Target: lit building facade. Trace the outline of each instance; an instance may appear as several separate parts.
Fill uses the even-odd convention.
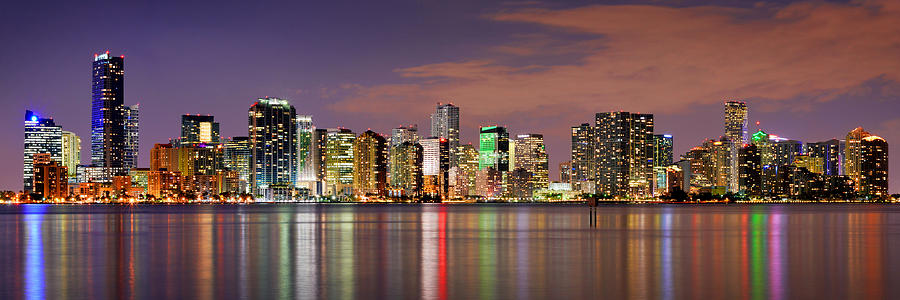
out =
[[[832,139],[827,141],[812,143],[806,143],[804,153],[812,157],[820,158],[822,163],[821,167],[824,175],[835,176],[840,175],[843,151],[843,144],[840,140]]]
[[[534,189],[546,189],[549,185],[549,159],[544,142],[543,135],[539,134],[523,134],[518,136],[515,145],[515,153],[514,160],[516,169],[522,169],[530,173],[529,178],[530,181],[529,186]]]
[[[573,190],[588,193],[595,193],[596,176],[595,159],[595,149],[596,145],[595,128],[588,123],[584,123],[579,126],[572,127],[571,136],[571,175],[570,179]]]
[[[342,128],[327,130],[325,162],[326,164],[326,180],[327,184],[326,193],[334,196],[343,195],[349,196],[353,194],[352,189],[354,178],[354,145],[356,136],[351,130]]]
[[[859,170],[860,194],[880,198],[888,197],[888,177],[889,164],[888,157],[888,143],[881,137],[871,135],[861,139],[860,144],[859,143],[860,153]]]
[[[423,160],[423,148],[419,143],[405,142],[401,143],[401,144],[391,148],[390,159],[390,172],[391,196],[416,196],[420,195],[423,184],[423,176],[422,172]]]
[[[596,113],[595,124],[595,131],[596,145],[594,149],[596,171],[597,192],[617,196],[625,196],[637,198],[648,197],[652,195],[654,144],[654,128],[653,115],[625,112]]]
[[[353,147],[354,155],[353,190],[355,194],[365,196],[385,196],[387,189],[387,164],[388,148],[387,141],[382,135],[369,130],[356,137],[354,149]]]
[[[492,167],[499,172],[504,172],[509,171],[509,136],[506,128],[498,126],[480,127],[479,144],[479,169],[483,169],[488,167]]]
[[[214,116],[208,115],[181,115],[181,136],[179,140],[180,146],[185,147],[194,146],[200,144],[211,145],[220,143],[219,123],[215,121]]]
[[[451,167],[449,184],[450,186],[451,198],[465,198],[476,194],[476,174],[478,170],[478,150],[470,144],[458,146],[456,161],[456,166]]]
[[[62,130],[61,135],[62,146],[61,151],[61,162],[67,169],[69,178],[75,178],[77,166],[80,164],[81,156],[81,138],[72,132]]]
[[[42,195],[44,199],[63,198],[68,197],[68,175],[67,168],[55,160],[52,160],[50,155],[45,153],[36,154],[33,169],[33,188],[32,192]]]
[[[305,183],[316,181],[316,174],[313,162],[313,135],[315,129],[311,115],[297,115],[297,143],[298,181],[298,187],[305,186]]]
[[[58,162],[62,162],[63,146],[62,135],[62,128],[54,123],[53,118],[41,118],[30,110],[26,110],[24,124],[25,130],[23,163],[23,174],[24,192],[30,192],[33,190],[34,172],[34,158],[36,154],[48,154],[51,159]]]
[[[234,137],[226,140],[223,145],[223,163],[225,169],[236,172],[237,184],[241,193],[248,193],[249,191],[250,173],[251,175],[250,162],[252,158],[249,137]]]
[[[92,69],[92,99],[91,140],[91,164],[96,167],[121,168],[126,167],[126,128],[125,115],[127,109],[124,105],[124,58],[111,56],[108,51],[103,54],[95,54]]]
[[[422,169],[423,177],[423,193],[433,198],[438,198],[442,199],[448,197],[449,175],[449,171],[451,163],[451,157],[448,139],[439,137],[429,137],[421,140],[420,144],[423,149],[423,165]]]
[[[872,135],[861,127],[857,127],[848,133],[845,140],[844,159],[844,174],[849,176],[854,183],[854,188],[857,192],[862,190],[862,176],[861,165],[862,153],[861,144],[863,139]]]
[[[250,185],[253,192],[259,195],[266,194],[265,190],[274,185],[295,185],[297,168],[296,124],[296,110],[287,100],[267,97],[258,99],[249,109],[249,143],[251,148]]]
[[[125,132],[125,138],[124,169],[136,168],[137,166],[139,155],[139,138],[140,118],[139,114],[140,108],[139,104],[135,104],[135,105],[123,107],[124,111],[125,127],[124,134]]]
[[[737,192],[739,185],[739,150],[744,144],[748,144],[748,109],[746,103],[739,101],[726,101],[724,110],[725,116],[725,136],[729,143],[730,148],[729,151],[730,155],[729,164],[730,162],[727,187],[729,192]]]
[[[459,108],[451,103],[445,104],[438,103],[434,113],[431,116],[431,137],[445,138],[448,142],[448,146],[451,151],[450,156],[450,161],[451,167],[455,166],[456,156],[455,150],[460,146],[459,131]]]

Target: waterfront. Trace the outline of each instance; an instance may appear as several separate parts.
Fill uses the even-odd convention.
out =
[[[521,205],[511,204],[439,205],[280,204],[275,205],[0,205],[0,299],[192,298],[197,299],[248,298],[288,298],[569,299],[597,298],[714,299],[879,299],[900,297],[900,228],[900,206],[871,204],[719,205],[601,205],[596,228],[589,227],[588,209],[583,205]]]

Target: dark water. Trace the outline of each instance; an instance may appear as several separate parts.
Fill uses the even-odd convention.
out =
[[[72,206],[16,205],[0,207],[0,299],[113,299],[333,298],[568,299],[600,298],[675,299],[900,299],[900,206],[861,205],[729,206],[601,206],[597,228],[589,227],[587,207],[570,205],[427,205],[415,206],[383,205],[128,206]]]

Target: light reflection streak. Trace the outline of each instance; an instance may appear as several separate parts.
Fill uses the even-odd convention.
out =
[[[674,298],[674,291],[672,257],[672,234],[671,230],[672,224],[672,217],[671,208],[668,207],[663,210],[661,223],[660,224],[662,231],[662,240],[661,247],[662,257],[661,264],[662,270],[661,275],[662,295],[664,300],[670,300]]]
[[[42,237],[42,223],[44,215],[50,204],[29,204],[24,206],[23,210],[25,214],[24,219],[26,230],[25,240],[26,244],[25,279],[25,289],[24,291],[25,299],[45,299],[45,282],[44,253]]]
[[[421,224],[421,266],[420,279],[422,287],[422,298],[427,299],[438,299],[438,279],[435,275],[438,271],[438,237],[437,228],[438,218],[437,213],[433,212],[431,207],[425,207],[422,212],[422,216],[420,220]]]

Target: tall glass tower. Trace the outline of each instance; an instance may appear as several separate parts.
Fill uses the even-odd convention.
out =
[[[51,159],[58,162],[62,162],[62,131],[61,127],[56,125],[52,118],[41,118],[30,110],[26,110],[24,123],[25,127],[24,152],[24,166],[23,171],[24,191],[29,192],[33,191],[34,163],[34,158],[35,154],[49,154]]]
[[[252,192],[262,195],[266,189],[273,185],[286,186],[295,186],[297,171],[297,147],[296,112],[294,107],[287,100],[267,97],[258,99],[249,109],[249,142],[251,149],[250,183]]]
[[[724,110],[725,116],[725,135],[730,143],[729,147],[730,163],[730,169],[728,179],[728,191],[737,192],[739,188],[739,150],[744,144],[748,144],[748,120],[747,116],[748,110],[746,103],[739,101],[726,101]]]
[[[505,127],[496,126],[480,127],[479,146],[479,170],[489,167],[493,167],[495,171],[504,172],[509,171],[509,135]]]
[[[124,57],[113,57],[107,52],[103,54],[95,54],[92,69],[92,107],[91,130],[91,162],[93,166],[118,168],[125,167],[126,157],[126,130],[125,121],[126,109],[124,105]]]
[[[459,145],[459,108],[451,103],[445,104],[438,103],[435,111],[431,116],[431,136],[434,137],[447,139],[450,152],[450,161],[451,167],[456,165],[456,150]]]

